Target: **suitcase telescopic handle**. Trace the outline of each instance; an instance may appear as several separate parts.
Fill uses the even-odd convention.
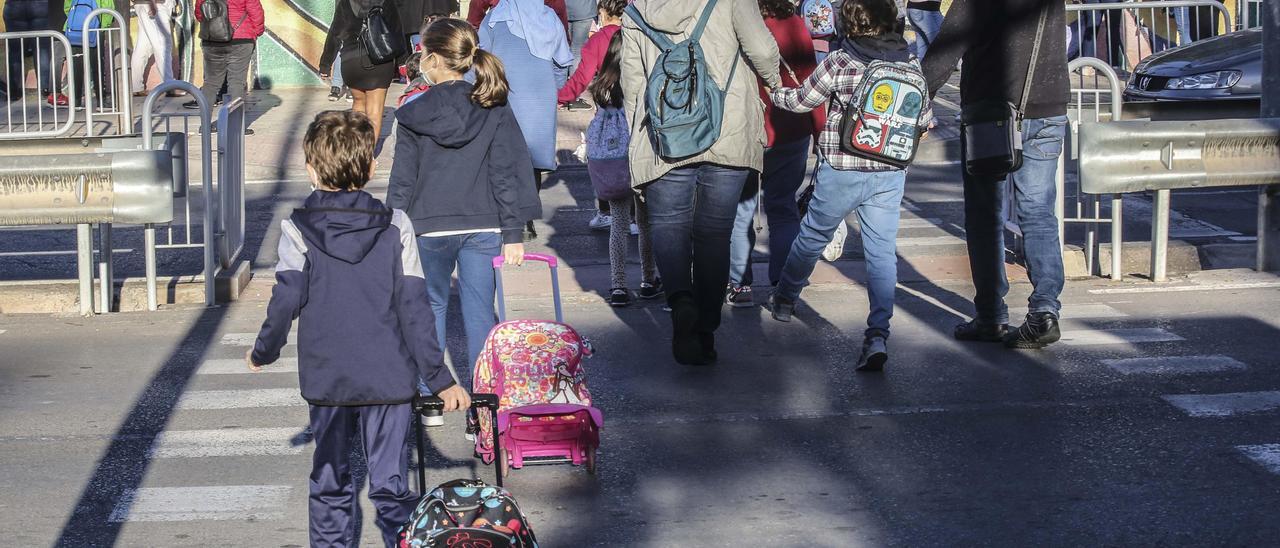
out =
[[[558,277],[558,259],[551,255],[532,253],[526,253],[523,258],[527,261],[542,262],[548,265],[550,272],[552,287],[552,292],[556,322],[563,323],[563,315],[559,282]],[[492,264],[495,271],[495,283],[499,322],[506,321],[505,299],[503,281],[503,266],[505,266],[505,259],[501,256],[492,258]]]
[[[434,395],[428,396],[417,396],[413,402],[414,417],[418,455],[418,478],[419,496],[427,495],[426,472],[426,438],[425,427],[421,419],[429,410],[433,414],[442,413],[445,405],[442,399]],[[476,393],[471,395],[472,399],[471,409],[486,409],[490,413],[492,424],[494,455],[494,461],[497,487],[502,487],[504,482],[501,459],[500,434],[498,428],[498,397],[494,394]]]

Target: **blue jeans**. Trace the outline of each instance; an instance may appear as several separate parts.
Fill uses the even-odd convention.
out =
[[[452,275],[456,266],[458,273],[459,298],[461,306],[468,355],[453,361],[460,377],[469,378],[469,369],[463,369],[460,365],[469,366],[480,354],[489,331],[496,325],[494,272],[491,259],[501,254],[501,235],[497,233],[474,233],[451,236],[417,237],[430,303],[435,314],[437,334],[442,349],[446,347],[446,320],[451,288]]]
[[[576,70],[581,61],[581,52],[590,34],[590,30],[594,21],[593,19],[583,19],[585,20],[571,21],[569,27],[569,37],[573,59],[572,65],[570,69],[570,74]]]
[[[805,177],[810,138],[806,137],[789,143],[778,144],[765,150],[763,174],[752,174],[744,188],[742,200],[739,202],[730,244],[730,269],[729,280],[731,284],[749,286],[753,284],[753,274],[750,267],[750,256],[755,244],[754,218],[761,193],[763,194],[763,209],[769,225],[769,278],[771,284],[776,284],[792,244],[800,230],[800,217],[796,202],[796,194]]]
[[[1018,224],[1024,236],[1024,251],[1029,276],[1034,288],[1029,300],[1029,311],[1059,314],[1061,305],[1058,299],[1064,286],[1064,269],[1055,208],[1057,163],[1063,149],[1067,120],[1064,115],[1050,118],[1025,119],[1023,129],[1024,142],[1023,163],[1019,170],[1011,174]],[[1008,309],[1004,299],[1009,289],[1005,268],[1004,216],[1006,186],[1004,178],[974,177],[965,172],[964,177],[965,223],[968,252],[975,290],[976,319],[981,323],[998,324],[1009,323]]]
[[[698,313],[697,330],[708,333],[714,332],[720,324],[724,292],[728,282],[729,242],[738,202],[750,170],[703,163],[673,169],[644,188],[644,195],[648,208],[654,251],[669,303],[692,296]]]
[[[779,297],[795,301],[808,281],[823,250],[830,242],[836,229],[850,213],[857,211],[868,278],[867,285],[870,306],[867,334],[877,333],[887,338],[894,309],[894,295],[897,282],[897,264],[896,241],[906,174],[904,170],[880,171],[836,170],[824,161],[819,165],[815,190],[799,233],[787,258],[776,292]]]
[[[912,9],[908,8],[907,17],[915,31],[915,40],[912,45],[912,53],[919,59],[923,59],[929,47],[936,37],[941,27],[943,20],[943,14],[939,11]]]
[[[344,81],[341,68],[341,54],[335,57],[331,71],[331,87],[336,87],[341,88],[345,87]]]

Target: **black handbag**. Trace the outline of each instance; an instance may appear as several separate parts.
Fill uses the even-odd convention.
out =
[[[377,65],[395,61],[407,53],[406,37],[401,27],[398,15],[394,8],[389,10],[384,8],[385,4],[371,7],[363,18],[359,32],[359,40],[372,64]]]
[[[1047,6],[1042,9],[1031,54],[1031,58],[1019,104],[1015,105],[1006,101],[986,101],[967,105],[962,109],[960,129],[961,156],[967,174],[978,177],[1003,178],[1021,167],[1023,156],[1022,124],[1049,10]]]

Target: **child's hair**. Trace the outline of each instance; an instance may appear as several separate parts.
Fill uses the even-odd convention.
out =
[[[410,82],[416,80],[421,74],[421,69],[420,64],[423,56],[421,52],[413,52],[404,65],[406,78]]]
[[[897,7],[894,0],[846,0],[841,4],[839,20],[843,35],[850,38],[879,36],[893,32],[897,27]]]
[[[509,91],[509,87],[502,62],[494,55],[478,48],[478,37],[474,28],[464,21],[452,18],[443,18],[430,24],[423,32],[423,60],[428,55],[437,55],[448,69],[460,73],[466,73],[474,69],[475,83],[471,96],[472,103],[484,108],[489,108],[506,104]]]
[[[438,14],[432,14],[424,16],[420,26],[419,35],[421,36],[425,36],[429,26],[435,22],[442,19],[447,18],[447,16]]]
[[[622,32],[615,32],[611,39],[601,65],[589,86],[588,90],[597,106],[619,108],[623,106],[623,99],[621,78]]]
[[[776,19],[784,19],[796,13],[796,5],[790,0],[758,0],[760,10],[763,16]]]
[[[344,191],[361,189],[367,184],[374,159],[375,136],[372,122],[365,114],[349,110],[339,111],[327,111],[317,114],[305,133],[303,146],[305,162],[315,170],[320,184]]]
[[[611,17],[621,18],[624,11],[629,2],[628,0],[599,0],[597,5],[599,10],[602,10]]]

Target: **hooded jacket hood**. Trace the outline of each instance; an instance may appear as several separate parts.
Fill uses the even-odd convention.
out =
[[[395,112],[400,125],[415,133],[431,139],[441,146],[448,148],[460,148],[470,143],[483,133],[488,118],[494,109],[480,108],[471,103],[470,96],[474,86],[469,82],[456,80],[434,86],[415,101],[406,104]]]
[[[907,43],[902,35],[898,33],[890,33],[872,37],[861,37],[841,40],[839,47],[848,54],[861,61],[868,63],[873,60],[883,60],[893,62],[909,62],[911,55]]]
[[[362,191],[339,192],[315,191],[305,200],[303,208],[294,210],[291,219],[310,247],[346,263],[356,264],[366,257],[378,241],[380,235],[391,225],[392,211],[371,195]]]
[[[658,31],[669,34],[678,34],[687,29],[691,29],[705,7],[705,3],[691,0],[651,0],[637,7],[645,21],[653,28]]]

